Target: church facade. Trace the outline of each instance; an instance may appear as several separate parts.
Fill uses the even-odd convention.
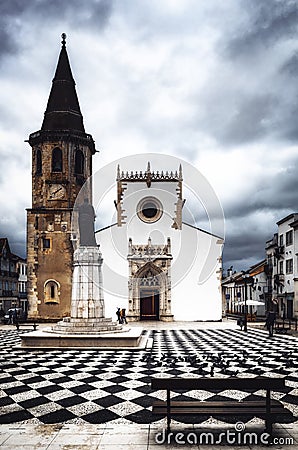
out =
[[[116,221],[96,233],[96,240],[101,249],[103,260],[103,283],[106,317],[114,317],[117,307],[126,308],[129,321],[146,320],[221,320],[222,314],[221,297],[221,270],[222,238],[183,222],[183,167],[152,167],[149,160],[138,172],[129,172],[130,167],[115,166],[116,191],[115,195]],[[86,134],[66,49],[65,35],[63,35],[62,46],[41,130],[31,134],[28,141],[32,149],[32,207],[27,210],[27,244],[29,317],[54,320],[70,315],[73,265],[73,250],[79,241],[79,236],[73,233],[72,223],[78,197],[92,203],[92,189],[90,181],[92,174],[92,158],[96,151],[92,135]],[[199,280],[210,254],[212,248],[212,270],[203,282]]]
[[[183,169],[181,165],[175,170],[153,170],[149,161],[144,171],[130,172],[117,167],[117,198],[115,202],[117,222],[96,232],[96,238],[103,254],[103,283],[105,295],[106,315],[114,314],[117,307],[126,307],[129,321],[150,320],[170,321],[175,320],[222,320],[222,310],[220,285],[221,279],[221,259],[223,239],[190,225],[183,221],[183,209],[185,201],[183,197]],[[205,272],[206,266],[210,261],[212,257],[212,268],[203,280],[201,275]]]

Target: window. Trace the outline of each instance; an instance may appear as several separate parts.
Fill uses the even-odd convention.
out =
[[[43,249],[50,249],[51,245],[51,243],[50,239],[46,238],[43,238],[42,242],[43,244]]]
[[[60,301],[60,284],[55,280],[47,280],[44,285],[44,299],[45,303],[59,303]]]
[[[284,245],[284,236],[282,233],[279,237],[279,245],[282,246]]]
[[[286,273],[288,274],[293,273],[293,259],[290,259],[286,260]]]
[[[62,150],[59,148],[57,147],[53,149],[52,154],[52,172],[62,172]]]
[[[84,173],[84,155],[82,151],[81,150],[77,150],[75,154],[75,174],[79,175],[83,175]]]
[[[282,260],[279,264],[279,273],[282,274],[283,274],[283,262]]]
[[[292,245],[293,243],[293,231],[291,230],[287,232],[286,235],[286,246]]]
[[[139,218],[144,222],[149,223],[153,223],[160,219],[162,215],[163,211],[162,206],[159,200],[153,197],[146,197],[140,201],[137,207],[137,213]]]
[[[37,175],[41,175],[42,173],[42,156],[41,151],[42,150],[38,149],[36,151],[36,173]]]

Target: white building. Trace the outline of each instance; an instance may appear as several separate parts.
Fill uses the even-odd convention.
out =
[[[183,222],[182,218],[184,201],[182,194],[183,183],[181,165],[177,172],[152,172],[148,162],[147,171],[132,173],[117,171],[117,199],[115,203],[117,214],[117,223],[96,232],[97,242],[100,246],[103,258],[103,282],[106,313],[106,317],[114,316],[117,306],[127,308],[127,316],[131,321],[142,320],[161,320],[165,321],[178,320],[222,320],[221,285],[221,258],[223,242],[222,238]]]
[[[298,317],[298,262],[297,258],[298,252],[298,214],[294,213],[289,215],[277,222],[278,227],[278,231],[271,240],[266,243],[267,264],[268,276],[268,285],[269,297],[277,300],[277,311],[279,316],[283,318],[289,318]]]
[[[19,305],[22,309],[22,310],[27,312],[28,311],[27,290],[27,263],[25,259],[19,258],[17,263],[18,279],[18,289]]]
[[[265,295],[267,283],[267,276],[265,270],[265,264],[266,260],[263,260],[250,267],[248,271],[244,272],[233,272],[229,269],[226,277],[222,281],[223,302],[225,305],[225,313],[228,314],[234,315],[244,314],[245,310],[245,303],[247,307],[248,320],[254,320],[258,317],[263,317],[266,312]]]

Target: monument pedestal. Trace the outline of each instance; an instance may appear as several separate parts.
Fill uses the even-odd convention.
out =
[[[42,349],[52,349],[56,348],[73,349],[77,348],[106,350],[107,349],[116,349],[143,350],[147,347],[148,335],[142,335],[143,329],[140,327],[132,327],[126,326],[123,330],[109,332],[109,331],[91,334],[83,332],[80,335],[76,329],[75,333],[54,332],[49,328],[47,328],[27,333],[21,335],[22,343],[20,348],[24,349],[33,350],[37,348]]]

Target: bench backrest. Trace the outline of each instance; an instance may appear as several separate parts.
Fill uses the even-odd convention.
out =
[[[173,377],[171,378],[151,378],[151,385],[152,389],[158,389],[163,390],[167,389],[172,390],[223,390],[227,389],[249,391],[255,391],[259,389],[268,389],[272,390],[283,389],[285,386],[285,378],[272,377],[238,378],[237,377],[233,378],[203,377],[199,378],[179,378]]]

